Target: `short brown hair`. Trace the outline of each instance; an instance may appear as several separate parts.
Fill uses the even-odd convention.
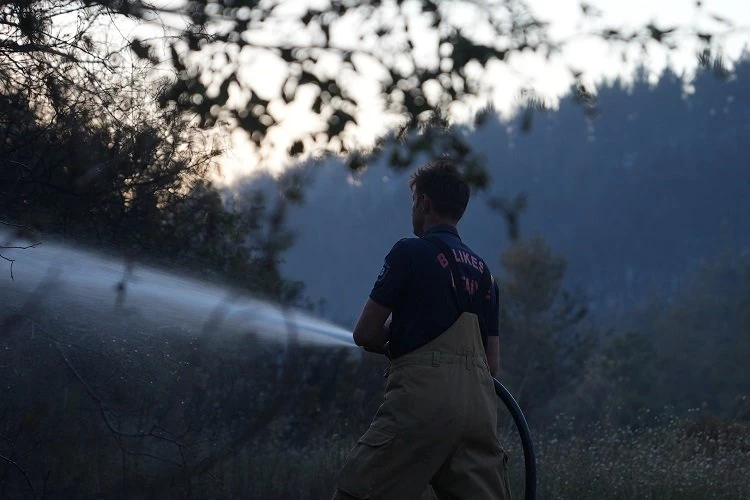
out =
[[[439,215],[454,218],[457,222],[463,216],[470,197],[470,187],[459,170],[455,161],[448,159],[439,159],[427,163],[411,175],[410,188],[419,195],[423,194],[429,197]]]

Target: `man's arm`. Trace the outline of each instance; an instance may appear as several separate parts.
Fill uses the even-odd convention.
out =
[[[363,346],[366,350],[385,354],[385,343],[390,340],[390,324],[389,317],[400,299],[406,283],[409,278],[411,269],[409,253],[405,240],[399,240],[385,258],[385,262],[366,302],[353,332],[354,341],[358,346]]]
[[[495,279],[491,275],[491,285],[489,293],[489,318],[487,336],[487,342],[486,355],[490,373],[494,377],[498,374],[500,363],[499,321],[499,289]]]
[[[389,330],[386,323],[391,313],[391,310],[368,298],[361,313],[353,332],[353,337],[356,344],[365,348],[366,350],[379,353],[384,353],[384,345],[389,339]]]

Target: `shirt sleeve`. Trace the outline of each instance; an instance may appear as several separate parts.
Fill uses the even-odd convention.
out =
[[[492,279],[492,286],[490,287],[489,298],[489,320],[487,326],[487,336],[499,336],[499,317],[500,313],[499,304],[499,288],[493,276]]]
[[[399,240],[392,248],[385,258],[384,263],[376,280],[370,294],[370,298],[377,303],[389,309],[393,310],[401,297],[408,282],[408,279],[411,268],[411,260],[409,250],[405,240]]]

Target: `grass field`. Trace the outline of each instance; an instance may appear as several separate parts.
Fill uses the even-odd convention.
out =
[[[734,499],[750,499],[750,425],[720,423],[695,411],[679,419],[671,418],[656,426],[637,431],[594,424],[584,435],[573,434],[563,438],[539,435],[535,441],[538,471],[538,498],[591,500],[612,499],[673,499],[677,500]],[[234,492],[242,492],[243,498],[277,498],[322,499],[330,497],[335,475],[355,437],[312,444],[302,449],[288,450],[277,448],[270,443],[243,454],[225,466],[226,479],[237,478],[225,484],[228,497]],[[503,440],[511,459],[511,480],[515,500],[523,497],[523,457],[517,437],[509,435]],[[423,496],[423,500],[436,498],[428,488]]]

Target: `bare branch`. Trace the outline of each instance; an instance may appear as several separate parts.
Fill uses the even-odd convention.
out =
[[[41,245],[41,242],[37,242],[30,245],[21,246],[11,245],[0,245],[0,250],[9,250],[13,249],[18,250],[25,250],[33,248]],[[12,223],[4,220],[0,220],[0,224],[12,227],[19,229],[24,229],[29,231],[33,230],[30,227],[22,224]],[[16,260],[6,256],[0,253],[0,258],[10,263],[10,272],[11,280],[14,281],[13,266]]]
[[[25,246],[0,246],[1,249],[15,249],[24,250],[37,247],[37,246],[41,245],[41,241],[33,244]],[[9,259],[5,258],[7,259],[5,260],[11,260]]]
[[[9,40],[0,40],[0,52],[21,53],[46,53],[56,55],[68,61],[77,63],[84,62],[68,53],[53,48],[48,45],[32,43],[22,44]]]
[[[12,466],[22,474],[27,484],[32,492],[33,498],[38,498],[35,488],[26,470],[13,460],[0,454],[0,460],[4,461]]]
[[[164,462],[183,467],[185,465],[169,458],[146,452],[136,452],[129,449],[123,444],[121,438],[152,438],[172,444],[176,446],[180,452],[186,445],[176,438],[172,437],[172,433],[157,425],[153,425],[148,432],[141,432],[137,433],[125,432],[119,429],[119,425],[113,422],[112,418],[119,419],[118,413],[107,404],[104,400],[87,381],[73,364],[63,350],[58,340],[50,335],[46,335],[54,344],[67,367],[89,395],[96,403],[99,408],[99,412],[108,430],[116,437],[122,452],[128,455],[135,456],[143,456],[160,460]]]
[[[0,219],[0,224],[12,227],[30,230],[31,232],[32,228],[27,225],[15,223]],[[23,164],[19,162],[14,162],[22,165],[24,165]]]

